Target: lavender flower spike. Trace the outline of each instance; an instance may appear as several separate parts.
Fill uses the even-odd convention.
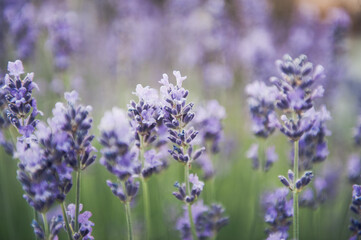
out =
[[[80,213],[82,210],[83,206],[81,203],[79,206],[79,213],[78,219],[79,227],[79,231],[74,233],[73,238],[75,239],[92,240],[95,238],[91,235],[93,229],[94,223],[88,219],[93,215],[90,211],[85,211],[82,213]],[[76,213],[76,206],[73,204],[69,204],[68,207],[67,216],[69,216],[69,221],[71,224],[73,229],[75,229]]]
[[[272,192],[264,194],[262,198],[262,204],[265,211],[264,221],[268,223],[270,227],[265,230],[268,235],[268,239],[288,239],[288,230],[292,222],[290,218],[293,216],[293,203],[292,199],[288,199],[287,194],[288,196],[288,190],[285,188],[280,188]]]
[[[276,103],[277,107],[285,112],[290,112],[295,115],[290,120],[285,114],[281,118],[284,123],[282,127],[280,128],[281,132],[294,141],[298,140],[305,132],[311,129],[315,120],[314,117],[315,112],[311,110],[314,100],[323,96],[324,88],[320,86],[312,88],[313,84],[324,77],[324,71],[323,67],[319,65],[313,70],[313,64],[307,61],[307,57],[304,55],[299,56],[298,58],[292,59],[289,55],[285,55],[282,60],[275,61],[281,75],[281,78],[273,77],[269,80],[278,88],[279,92]],[[308,115],[303,117],[303,115],[307,110],[312,111],[305,115]]]
[[[23,79],[21,76],[24,72],[23,64],[19,59],[14,62],[8,62],[8,68],[9,74],[6,74],[5,79],[5,84],[4,88],[6,92],[5,98],[8,104],[7,116],[11,123],[17,128],[20,133],[26,137],[28,137],[33,133],[38,122],[39,121],[35,119],[38,114],[42,114],[37,108],[37,104],[35,98],[32,97],[32,91],[34,88],[38,88],[37,84],[33,82],[34,73],[28,73]]]
[[[274,132],[275,128],[277,128],[279,124],[277,120],[276,114],[274,110],[275,108],[275,102],[278,96],[277,88],[273,86],[268,86],[263,82],[256,81],[246,86],[246,92],[248,96],[248,103],[252,118],[252,130],[255,135],[261,137],[266,138]]]
[[[195,225],[197,230],[197,238],[202,239],[214,238],[216,234],[220,231],[220,229],[227,225],[229,221],[228,217],[224,217],[224,209],[221,205],[217,204],[213,204],[210,206],[203,205],[203,201],[199,201],[191,206],[193,219]],[[188,212],[187,208],[184,208],[184,212],[183,216],[178,219],[176,226],[177,230],[179,230],[181,234],[181,239],[187,240],[192,239],[191,228],[191,224],[189,223],[189,219]]]

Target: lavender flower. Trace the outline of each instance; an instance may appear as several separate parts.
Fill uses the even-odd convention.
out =
[[[134,135],[132,134],[126,113],[122,110],[114,107],[111,112],[106,112],[100,123],[99,128],[101,135],[100,142],[104,148],[101,151],[102,155],[100,162],[106,167],[108,171],[115,175],[119,179],[123,181],[135,174],[139,174],[141,170],[141,163],[137,159],[137,151],[131,147],[134,142]]]
[[[356,146],[361,146],[361,118],[360,116],[357,122],[356,126],[353,130],[354,141]]]
[[[339,171],[329,168],[325,168],[324,173],[316,177],[313,182],[313,188],[308,188],[301,193],[300,198],[300,207],[308,207],[314,209],[318,208],[322,204],[328,200],[333,199],[337,192],[337,185],[339,178]]]
[[[209,141],[211,153],[217,153],[219,150],[219,144],[223,137],[223,130],[222,121],[226,116],[224,107],[219,104],[217,100],[212,100],[207,102],[205,106],[197,109],[197,114],[194,120],[195,127],[199,130],[200,134],[198,134],[198,138],[200,138],[201,144],[205,147]]]
[[[299,139],[303,134],[311,129],[314,123],[315,113],[312,109],[314,100],[323,96],[324,89],[321,85],[314,89],[310,89],[313,83],[323,78],[324,76],[323,72],[324,70],[322,66],[318,65],[313,72],[313,64],[309,62],[308,63],[306,55],[302,55],[297,58],[293,59],[289,55],[285,55],[282,62],[282,60],[275,61],[281,74],[282,78],[273,77],[269,80],[279,89],[279,94],[277,98],[276,106],[283,111],[295,113],[294,119],[289,119],[285,114],[280,118],[284,123],[280,130],[287,136],[294,141]]]
[[[91,143],[95,136],[88,134],[92,126],[92,118],[88,115],[92,110],[92,106],[84,106],[77,103],[79,99],[78,94],[75,90],[71,92],[66,92],[64,95],[67,102],[67,106],[60,102],[55,105],[53,112],[54,117],[49,120],[49,124],[53,129],[63,132],[64,143],[66,149],[65,162],[71,166],[76,171],[84,170],[95,161],[97,155],[92,155],[92,152],[96,150]]]
[[[260,165],[259,161],[258,150],[259,147],[258,144],[252,144],[250,148],[247,152],[246,154],[247,158],[252,160],[253,165],[253,169],[258,169]]]
[[[53,216],[51,219],[49,226],[50,230],[50,234],[48,238],[45,237],[45,234],[43,228],[39,225],[37,221],[35,220],[32,221],[32,225],[35,234],[38,239],[43,240],[49,239],[50,240],[57,240],[58,238],[58,234],[61,229],[63,229],[63,225],[64,223],[63,219],[61,215],[57,215],[59,216]]]
[[[190,164],[199,157],[206,148],[200,148],[194,152],[193,151],[192,141],[195,139],[199,132],[192,127],[186,130],[185,128],[193,119],[195,115],[192,111],[193,103],[186,104],[186,99],[188,95],[188,90],[185,90],[182,86],[182,82],[187,78],[181,76],[180,72],[174,71],[173,73],[177,81],[177,86],[169,83],[167,74],[163,74],[163,77],[160,82],[164,86],[161,86],[161,94],[163,101],[163,120],[165,125],[168,129],[169,134],[169,139],[173,144],[173,150],[169,150],[169,152],[174,159],[184,164]]]
[[[293,216],[293,200],[287,198],[288,194],[288,190],[285,188],[279,188],[274,191],[265,194],[262,198],[262,204],[265,211],[264,221],[271,226],[265,230],[268,235],[268,239],[288,239],[288,229],[292,222],[290,218]],[[281,238],[276,238],[276,236],[279,237]]]
[[[94,238],[95,237],[91,236],[94,224],[93,222],[88,219],[93,215],[90,211],[85,211],[82,213],[80,213],[82,210],[83,206],[81,203],[79,206],[79,213],[78,219],[79,227],[79,231],[74,233],[73,237],[74,239],[93,240]],[[68,208],[67,215],[71,218],[69,219],[73,229],[74,230],[76,218],[75,220],[76,213],[75,215],[76,208],[74,204],[69,204],[67,210]]]
[[[299,179],[294,179],[294,174],[291,169],[288,172],[288,179],[280,174],[279,179],[281,182],[281,183],[287,187],[292,191],[301,192],[303,188],[307,186],[311,181],[313,177],[313,175],[311,171],[309,171],[305,172],[303,176]]]
[[[15,126],[21,134],[28,137],[33,133],[38,121],[35,119],[38,114],[42,114],[37,108],[37,104],[35,98],[32,97],[32,91],[34,88],[38,88],[37,84],[33,82],[34,73],[28,73],[22,80],[21,75],[24,74],[24,69],[21,60],[17,60],[14,62],[8,62],[8,69],[9,73],[5,77],[5,84],[4,88],[6,92],[5,97],[8,103],[7,116],[11,123],[11,124]]]
[[[80,45],[80,41],[79,30],[75,28],[76,17],[75,13],[68,11],[58,11],[53,11],[49,20],[47,23],[48,33],[48,42],[51,48],[54,58],[54,65],[57,70],[64,71],[69,67],[71,55],[75,53],[79,49]]]
[[[17,57],[23,59],[29,59],[34,53],[35,48],[39,30],[36,20],[36,9],[32,3],[27,3],[24,1],[18,1],[18,4],[9,4],[5,7],[4,12],[5,18],[9,26],[9,31],[16,48]]]
[[[273,146],[267,148],[265,152],[260,154],[264,155],[264,159],[260,159],[259,154],[259,145],[257,144],[252,144],[250,148],[247,152],[247,158],[252,160],[253,165],[253,169],[259,169],[261,166],[261,169],[267,172],[270,169],[274,162],[278,160],[278,156],[276,152],[275,151],[275,147]],[[260,160],[262,160],[261,164]]]
[[[276,162],[278,160],[278,156],[275,150],[275,147],[273,146],[269,147],[268,147],[266,151],[266,157],[265,161],[264,170],[267,171],[270,169],[274,162]]]
[[[321,106],[321,111],[316,113],[314,122],[312,128],[308,131],[300,138],[299,147],[299,154],[302,168],[306,170],[312,169],[312,164],[317,163],[324,161],[327,157],[329,153],[326,140],[325,139],[326,136],[330,136],[331,132],[325,127],[325,122],[331,119],[330,114],[327,110],[325,106]]]
[[[252,130],[255,135],[261,137],[266,138],[272,134],[279,124],[277,120],[276,114],[274,110],[275,106],[275,102],[278,95],[276,88],[267,86],[264,82],[259,82],[257,81],[253,83],[246,86],[246,92],[249,97],[248,99],[248,103],[252,118]]]
[[[178,187],[178,192],[173,192],[173,195],[178,199],[185,202],[186,203],[191,204],[195,202],[203,190],[204,183],[201,181],[199,181],[199,179],[197,175],[195,174],[190,174],[189,177],[189,182],[192,183],[192,187],[190,193],[190,195],[186,195],[186,184],[183,183],[181,186],[177,181],[174,185],[177,189]]]
[[[142,138],[143,143],[149,144],[153,143],[156,139],[155,129],[157,124],[159,110],[156,104],[158,101],[158,94],[156,90],[149,87],[150,86],[144,87],[142,85],[138,84],[136,88],[136,92],[133,92],[133,94],[137,95],[139,99],[138,103],[131,101],[128,107],[129,116],[132,121],[130,122],[135,130],[135,137],[139,142]]]
[[[361,207],[361,186],[359,185],[353,185],[352,199],[352,203],[350,207],[350,209],[356,216],[355,218],[351,218],[350,224],[349,228],[352,233],[352,235],[350,239],[357,239],[361,234],[361,223],[360,219],[361,211],[360,205]]]
[[[30,206],[34,207],[38,212],[46,212],[56,200],[63,202],[66,194],[70,191],[72,184],[72,175],[71,177],[72,168],[68,167],[64,161],[65,153],[55,136],[51,131],[51,129],[46,127],[44,123],[40,123],[38,128],[30,138],[19,138],[17,144],[17,151],[14,156],[20,160],[19,169],[17,172],[18,180],[22,183],[23,189],[26,193],[24,196]]]
[[[224,217],[224,210],[222,206],[218,204],[213,204],[209,207],[204,205],[203,201],[199,201],[191,206],[193,214],[193,220],[195,224],[197,232],[197,237],[200,239],[205,239],[215,237],[219,230],[228,224],[228,217]],[[187,240],[192,239],[191,228],[189,221],[188,211],[187,208],[184,208],[184,213],[182,217],[178,219],[176,227],[180,231],[181,235],[181,239]]]
[[[354,154],[352,154],[349,158],[347,162],[347,169],[348,177],[349,181],[353,183],[357,183],[360,181],[361,169],[361,160],[358,155]]]

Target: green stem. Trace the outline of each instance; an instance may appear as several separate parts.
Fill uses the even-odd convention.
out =
[[[63,216],[65,223],[66,228],[68,236],[68,239],[71,240],[72,240],[73,230],[72,230],[68,220],[65,208],[65,202],[63,202],[59,205],[61,205]]]
[[[46,216],[46,213],[42,213],[43,223],[44,225],[45,239],[48,239],[49,237],[49,231],[48,224]]]
[[[191,204],[187,204],[188,206],[188,211],[189,219],[191,227],[192,237],[193,235],[193,240],[196,239],[198,239],[195,226],[193,219],[192,213]],[[187,194],[189,197],[191,194],[189,180],[189,171],[190,165],[188,162],[185,166],[185,170],[184,170],[186,186]]]
[[[149,239],[151,235],[151,229],[150,222],[151,224],[150,217],[150,210],[149,201],[148,186],[146,181],[142,176],[141,179],[143,187],[143,193],[144,207],[144,211],[146,223],[146,239]]]
[[[298,192],[295,188],[293,191],[293,207],[294,211],[293,218],[293,235],[295,240],[298,240],[299,238],[299,211],[298,196]],[[298,141],[294,141],[294,180],[297,181],[298,177],[299,151],[299,141],[297,140]]]
[[[80,196],[80,189],[81,171],[79,166],[76,173],[76,201],[75,218],[75,232],[78,232],[79,228],[78,218],[79,214]],[[80,164],[80,161],[79,162]]]
[[[36,212],[35,208],[33,208],[33,212],[34,218],[37,223],[39,223],[38,219],[37,210]],[[36,234],[35,235],[35,239],[38,240],[38,238]]]
[[[127,225],[128,233],[128,240],[132,240],[133,238],[132,224],[131,217],[130,204],[131,203],[127,202],[123,205],[125,206],[126,216]]]
[[[188,204],[188,212],[191,228],[193,240],[198,239],[196,232],[195,225],[193,219],[191,206],[192,205]]]
[[[143,188],[143,199],[145,220],[146,230],[146,239],[150,239],[151,233],[151,229],[150,212],[149,197],[148,190],[148,186],[146,180],[143,176],[140,176]],[[142,165],[142,167],[143,169],[145,165],[144,152],[144,138],[141,134],[140,137],[140,144],[139,151],[140,149],[139,157],[141,161]]]

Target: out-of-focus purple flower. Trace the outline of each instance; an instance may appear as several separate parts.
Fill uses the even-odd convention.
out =
[[[215,63],[211,62],[213,63],[206,64],[203,68],[203,77],[207,85],[214,87],[228,88],[232,87],[233,83],[233,74],[232,69],[224,64]]]
[[[39,27],[36,18],[36,9],[32,3],[27,3],[24,1],[18,1],[18,4],[14,3],[10,4],[4,8],[4,12],[5,18],[9,26],[9,31],[15,45],[17,56],[18,58],[26,60],[30,58],[34,54],[39,30]]]
[[[258,148],[259,148],[258,144],[252,144],[249,150],[247,151],[246,156],[247,158],[252,160],[253,166],[254,169],[258,169],[260,165],[259,159]]]
[[[278,156],[275,150],[275,147],[273,146],[269,147],[268,147],[266,151],[266,156],[264,170],[267,171],[268,171],[275,161],[276,162],[278,160]]]
[[[357,146],[361,146],[361,115],[358,119],[357,123],[354,129],[353,130],[354,141],[356,145]]]
[[[134,139],[128,120],[127,115],[123,110],[114,107],[111,112],[106,112],[100,123],[99,128],[101,135],[100,142],[103,147],[101,151],[102,155],[100,161],[107,169],[109,171],[121,180],[125,180],[134,174],[139,174],[141,169],[141,163],[137,159],[137,152],[132,147]]]
[[[204,205],[203,201],[199,201],[191,206],[192,210],[192,215],[196,230],[198,238],[203,239],[214,237],[220,230],[222,228],[228,224],[228,217],[224,217],[224,209],[221,205],[217,204],[213,204],[209,207]],[[178,219],[176,226],[177,230],[181,232],[181,239],[188,240],[192,239],[191,228],[189,221],[188,209],[185,206],[183,216]]]
[[[339,178],[339,171],[333,169],[329,167],[325,167],[323,173],[317,176],[313,181],[314,189],[308,188],[300,194],[300,207],[308,207],[314,209],[318,208],[322,204],[326,201],[333,199],[337,192],[337,185]]]
[[[17,60],[14,62],[8,62],[8,69],[9,73],[5,77],[5,84],[4,88],[6,93],[5,98],[7,101],[8,106],[7,111],[7,116],[11,123],[17,128],[20,133],[26,137],[29,137],[34,131],[37,124],[38,120],[35,119],[38,114],[42,114],[37,108],[36,99],[32,95],[32,91],[34,88],[38,88],[37,84],[33,82],[34,73],[28,73],[22,80],[21,75],[25,72],[21,61]]]
[[[200,133],[197,138],[201,140],[202,145],[207,146],[207,142],[209,142],[211,147],[211,153],[217,153],[219,150],[219,144],[223,137],[223,128],[222,121],[226,116],[224,107],[219,104],[217,100],[212,100],[207,102],[205,106],[198,108],[196,112],[196,116],[194,120],[194,124]]]
[[[308,170],[312,169],[312,165],[323,161],[326,159],[329,153],[325,137],[330,136],[331,132],[327,129],[326,125],[326,121],[330,120],[331,118],[330,114],[327,110],[325,106],[322,106],[320,111],[315,114],[315,121],[312,126],[312,128],[308,131],[300,138],[299,145],[299,156],[301,161],[300,164],[304,170]]]
[[[274,132],[275,128],[277,128],[279,124],[274,110],[275,102],[277,98],[278,94],[277,90],[273,85],[272,87],[268,86],[263,82],[256,81],[246,86],[246,92],[248,96],[248,103],[252,118],[252,130],[255,135],[261,137],[266,138]]]
[[[94,223],[88,219],[93,215],[90,211],[85,211],[82,213],[80,213],[81,212],[83,207],[81,203],[79,206],[79,215],[78,218],[79,227],[79,231],[74,233],[73,237],[76,239],[93,240],[94,238],[91,234],[93,229],[92,228],[94,225]],[[71,217],[70,218],[70,225],[71,223],[73,230],[75,226],[75,219],[76,213],[75,215],[76,208],[74,204],[69,204],[68,207],[67,216]]]
[[[361,161],[360,157],[356,154],[352,154],[349,158],[347,162],[347,172],[349,181],[353,183],[357,183],[360,181],[361,175]]]
[[[264,218],[265,222],[271,226],[265,230],[268,235],[269,239],[275,239],[275,236],[281,236],[287,239],[288,235],[288,231],[289,227],[292,223],[291,218],[293,215],[293,200],[287,198],[289,191],[285,188],[279,188],[272,192],[265,193],[262,198],[262,205],[265,212],[265,216]]]
[[[58,7],[49,8],[46,10],[52,14],[46,13],[48,14],[48,18],[45,23],[48,30],[48,40],[47,40],[53,54],[53,59],[54,65],[57,70],[64,71],[69,67],[71,55],[75,53],[79,49],[81,41],[80,38],[79,29],[76,28],[76,16],[74,12],[63,10],[58,10],[62,8],[58,6]]]

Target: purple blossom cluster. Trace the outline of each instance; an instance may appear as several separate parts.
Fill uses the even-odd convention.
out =
[[[304,190],[300,195],[300,207],[308,207],[312,209],[317,209],[320,205],[324,203],[328,200],[332,200],[336,196],[337,192],[337,188],[338,182],[340,178],[340,174],[338,170],[335,170],[328,166],[327,166],[321,174],[316,177],[313,182],[313,188],[310,187]]]
[[[246,156],[247,158],[252,160],[252,166],[255,170],[260,168],[267,172],[278,159],[278,156],[275,150],[275,147],[273,146],[267,148],[264,154],[264,159],[260,159],[259,149],[259,145],[257,144],[252,144],[248,151]]]
[[[46,23],[45,22],[48,32],[48,40],[47,40],[53,55],[53,64],[55,68],[60,71],[63,71],[69,68],[70,62],[70,58],[73,54],[79,50],[81,39],[80,41],[79,29],[76,29],[76,16],[74,12],[63,10],[53,10],[47,9],[48,12],[50,10],[49,18]]]
[[[313,175],[311,171],[306,171],[302,177],[298,179],[294,179],[294,174],[292,170],[289,170],[288,173],[288,179],[280,174],[279,179],[281,182],[281,183],[287,187],[292,191],[301,192],[303,188],[307,186],[311,181],[313,177]]]
[[[8,103],[7,116],[11,123],[24,135],[17,139],[16,150],[14,157],[20,160],[18,165],[17,178],[21,182],[23,190],[25,191],[24,197],[31,207],[33,207],[36,211],[45,215],[55,202],[62,204],[65,200],[66,196],[72,187],[72,171],[82,171],[95,161],[96,156],[91,153],[96,149],[90,144],[95,136],[88,134],[92,124],[92,118],[88,116],[91,109],[90,105],[86,107],[77,104],[78,98],[78,93],[74,91],[70,93],[65,93],[64,95],[68,105],[58,102],[53,110],[53,117],[48,119],[47,123],[40,121],[36,118],[39,113],[37,109],[36,100],[32,96],[32,89],[38,86],[32,81],[34,73],[28,74],[23,80],[21,76],[24,72],[22,61],[18,60],[8,64],[9,73],[5,78],[6,84],[4,88],[6,92],[5,97]],[[59,220],[54,219],[50,224],[50,233],[46,231],[48,228],[47,223],[44,219],[44,231],[34,219],[33,225],[35,234],[41,239],[56,238],[58,232],[62,227],[62,223],[59,228]]]
[[[288,196],[289,191],[285,188],[279,188],[274,191],[265,194],[262,198],[262,204],[265,211],[264,221],[271,226],[265,230],[268,236],[267,240],[280,239],[288,239],[288,231],[290,226],[292,222],[290,218],[293,216],[293,203],[292,199],[289,199]]]
[[[190,193],[190,195],[187,195],[186,185],[184,182],[181,186],[177,181],[174,185],[178,190],[178,192],[173,192],[173,194],[178,200],[182,201],[187,204],[191,204],[195,202],[203,190],[204,184],[201,180],[200,182],[199,179],[197,175],[195,174],[190,174],[189,177],[189,182],[192,183],[192,187]]]
[[[247,101],[250,111],[252,119],[252,130],[255,135],[259,137],[266,138],[270,136],[278,126],[277,116],[275,110],[275,102],[278,97],[278,92],[275,86],[267,86],[264,82],[256,81],[246,86],[246,92],[249,97]]]
[[[350,208],[350,210],[354,213],[356,217],[351,218],[350,224],[349,228],[352,233],[352,235],[350,238],[350,240],[354,240],[358,239],[361,234],[361,221],[360,217],[361,213],[361,186],[359,185],[353,185],[352,198],[352,202]]]
[[[214,237],[219,230],[228,224],[229,218],[224,216],[224,209],[221,205],[217,204],[213,204],[210,206],[205,206],[201,200],[196,203],[192,205],[192,214],[193,220],[195,224],[197,232],[197,237],[200,239],[206,239]],[[184,208],[184,212],[183,217],[179,218],[176,225],[181,234],[181,239],[186,240],[192,239],[191,228],[189,221],[189,217],[187,208]]]
[[[81,203],[79,206],[79,212],[78,220],[76,220],[76,208],[75,204],[69,204],[67,208],[68,209],[67,214],[67,216],[69,216],[72,229],[75,229],[75,221],[78,221],[79,225],[79,231],[75,233],[74,234],[73,236],[74,240],[82,239],[85,240],[93,240],[94,238],[95,237],[91,236],[94,224],[93,222],[88,219],[93,215],[90,211],[85,211],[82,213],[80,213],[82,210],[83,206]]]
[[[39,32],[39,28],[36,23],[37,19],[35,6],[31,2],[25,1],[20,0],[15,2],[9,1],[4,2],[8,2],[2,10],[5,16],[6,22],[8,25],[9,35],[11,36],[16,52],[17,57],[21,59],[28,59],[33,56]]]
[[[331,135],[330,129],[329,131],[325,125],[327,120],[328,122],[331,118],[330,114],[327,110],[325,106],[322,106],[320,111],[315,114],[315,121],[311,129],[307,132],[300,138],[299,147],[299,156],[301,161],[300,164],[303,170],[308,170],[312,169],[312,164],[323,162],[327,157],[329,153],[326,138]]]
[[[134,146],[135,139],[130,126],[126,113],[121,109],[114,107],[111,112],[106,112],[100,123],[99,128],[101,135],[100,142],[103,147],[101,151],[102,155],[100,160],[101,164],[105,166],[109,172],[116,176],[122,183],[120,184],[108,180],[107,184],[111,189],[114,195],[124,202],[132,200],[135,196],[139,187],[139,182],[134,181],[133,178],[138,176],[141,172],[142,167],[137,157],[138,153]]]
[[[36,220],[33,220],[32,225],[36,237],[41,240],[45,240],[48,239],[53,240],[57,240],[58,238],[58,234],[63,227],[63,219],[61,215],[57,215],[59,216],[53,216],[49,224],[50,234],[48,238],[46,238],[44,230],[42,228]]]
[[[14,62],[8,62],[8,68],[9,74],[6,74],[5,79],[5,98],[8,104],[7,111],[7,116],[10,121],[10,123],[16,127],[20,133],[26,137],[28,137],[33,133],[38,122],[36,118],[39,114],[43,114],[37,109],[37,104],[36,99],[32,96],[32,92],[34,88],[38,89],[37,84],[33,82],[34,73],[28,73],[23,79],[21,76],[24,72],[23,64],[19,59]]]

